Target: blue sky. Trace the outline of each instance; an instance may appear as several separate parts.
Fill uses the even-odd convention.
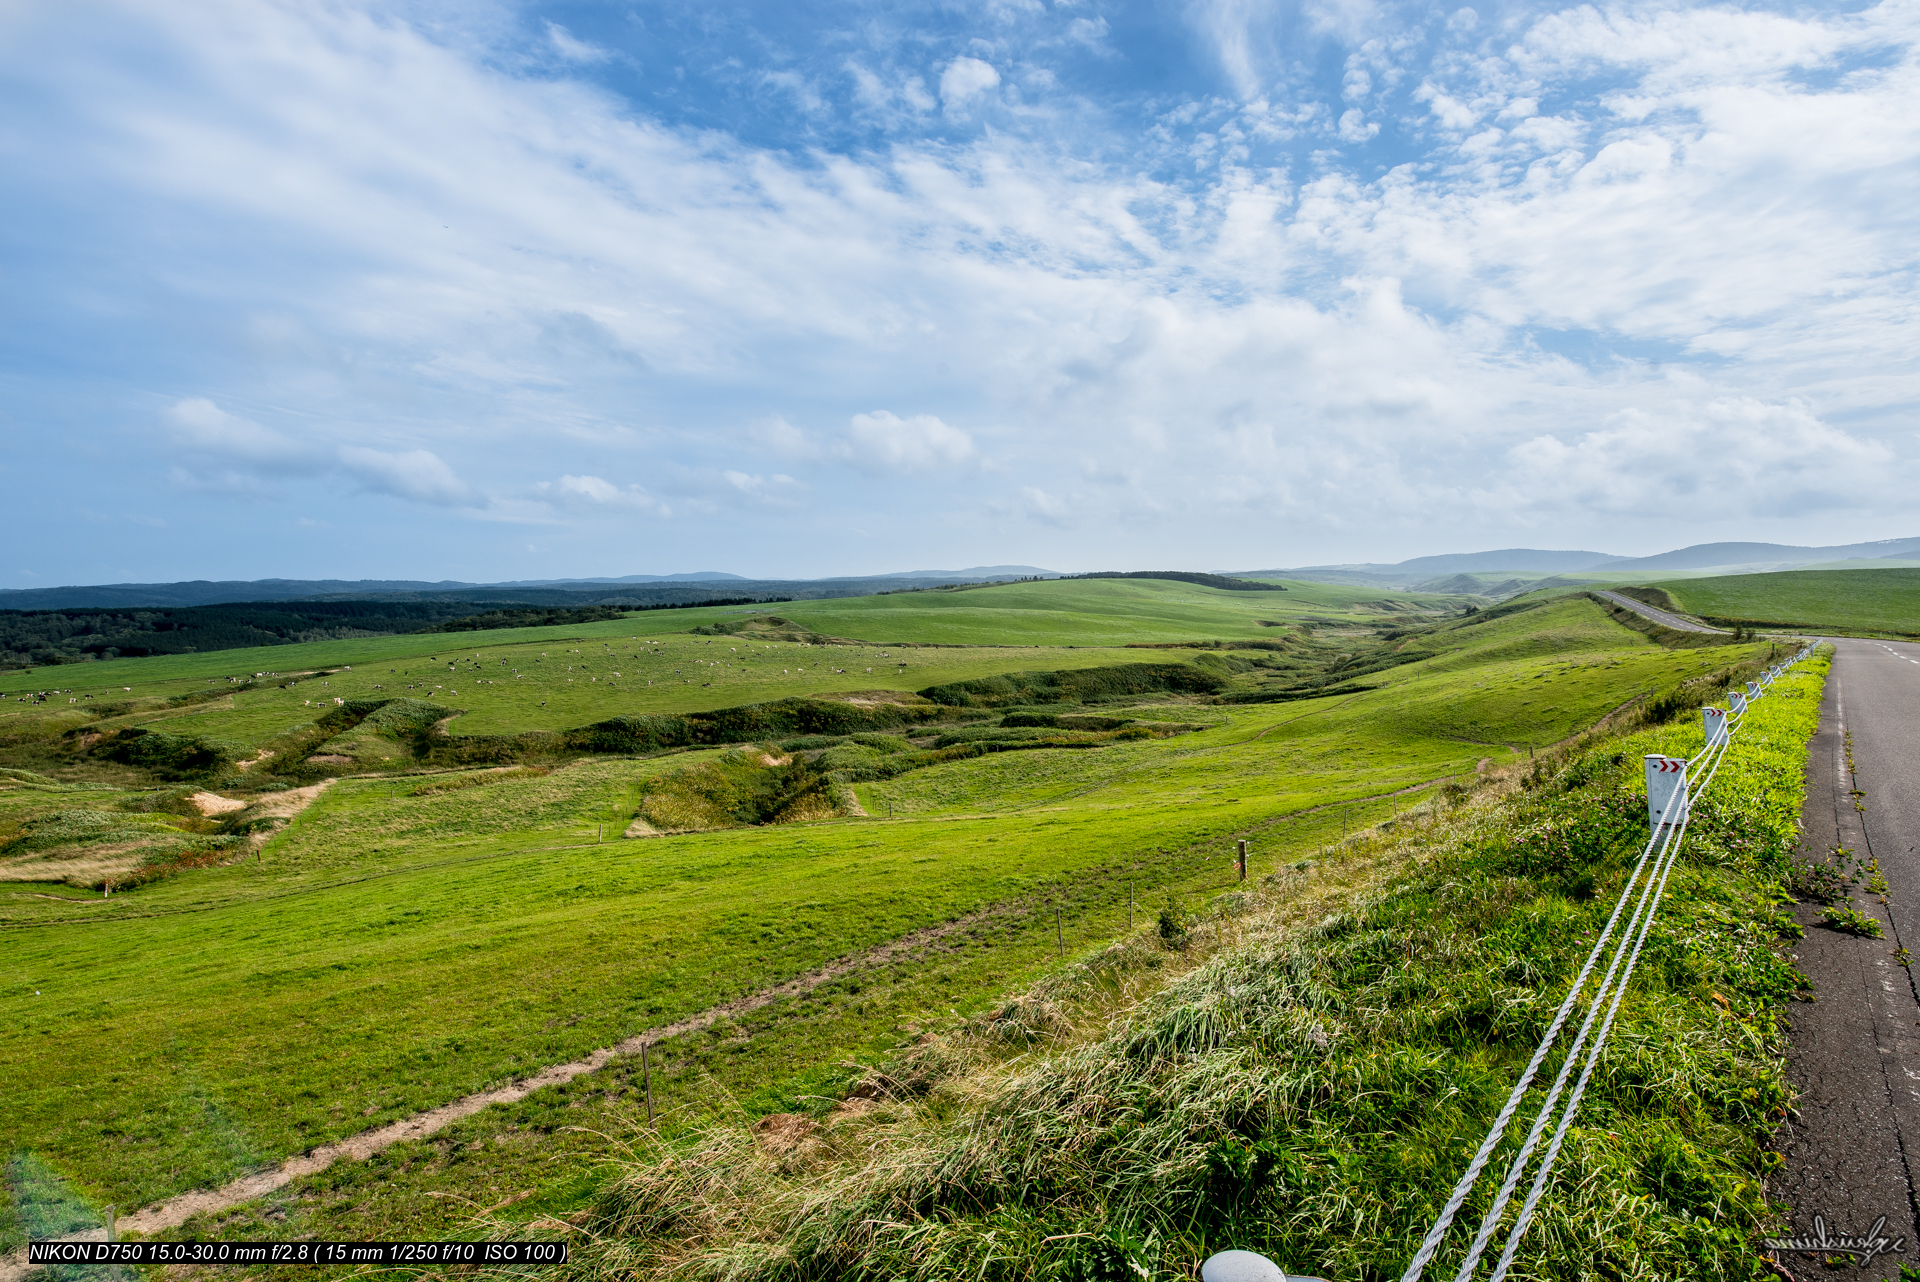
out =
[[[800,576],[1016,562],[1059,568],[1254,568],[1516,545],[1646,552],[1719,538],[1825,543],[1916,534],[1916,261],[1920,256],[1920,6],[1263,4],[1247,0],[837,4],[79,3],[2,11],[0,481],[8,495],[0,585],[271,576],[501,579],[713,569]]]

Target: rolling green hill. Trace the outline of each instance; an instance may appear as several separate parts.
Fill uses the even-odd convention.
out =
[[[1258,876],[1328,858],[1323,886],[1364,885],[1381,870],[1327,851],[1347,831],[1584,731],[1612,711],[1755,659],[1764,646],[1664,650],[1577,597],[1498,617],[1462,617],[1443,602],[1305,583],[1281,593],[1231,593],[1169,581],[1045,582],[774,607],[823,643],[687,632],[755,617],[742,609],[662,612],[577,627],[369,639],[82,665],[6,678],[0,689],[41,691],[54,673],[76,692],[1,705],[0,1063],[18,1066],[0,1122],[0,1157],[30,1151],[94,1203],[142,1206],[788,983],[794,989],[661,1036],[652,1058],[656,1103],[678,1128],[712,1116],[806,1108],[948,1011],[972,1012],[1155,912],[1233,892],[1232,842],[1252,840]],[[855,803],[839,817],[624,840],[661,775],[719,759],[712,746],[650,754],[560,751],[508,770],[449,769],[409,755],[403,733],[340,711],[387,698],[458,735],[513,734],[760,705],[801,696],[932,709],[1009,749],[847,783]],[[508,1198],[522,1217],[581,1206],[639,1101],[636,1064],[622,1057],[603,1071],[475,1115],[440,1136],[309,1177],[196,1232],[244,1236],[422,1237],[477,1232],[467,1212]],[[155,826],[206,852],[109,898],[34,868],[65,840],[69,870]],[[905,725],[887,735],[806,734],[736,755],[835,766],[874,754],[933,761],[936,735]],[[234,749],[184,783],[100,752],[130,728]],[[304,790],[242,755],[276,747],[321,758]],[[1166,664],[1194,678],[1144,689],[1110,675]],[[1073,720],[1057,744],[1021,739]],[[1011,695],[967,703],[960,683]]]
[[[1164,642],[1194,639],[1271,639],[1273,625],[1315,620],[1367,622],[1459,611],[1459,599],[1289,580],[1286,592],[1229,592],[1162,580],[1054,580],[961,590],[933,590],[783,605],[776,611],[819,632],[880,642],[998,645],[1014,644],[1074,646]]]
[[[1661,581],[1647,585],[1666,590],[1686,611],[1717,624],[1753,623],[1782,626],[1920,635],[1920,568],[1892,568],[1865,570],[1801,570],[1772,573]]]

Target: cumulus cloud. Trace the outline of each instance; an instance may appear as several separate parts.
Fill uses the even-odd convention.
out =
[[[942,102],[951,111],[963,109],[976,99],[999,86],[1001,79],[999,72],[989,63],[970,56],[964,56],[953,59],[941,74],[939,85]]]
[[[538,496],[558,504],[578,509],[631,510],[663,518],[671,515],[671,510],[641,486],[633,484],[622,486],[593,475],[564,475],[554,482],[544,482],[535,487]]]
[[[954,467],[972,458],[976,449],[970,435],[932,415],[921,414],[903,418],[885,410],[853,415],[847,437],[840,443],[839,455],[857,467],[870,472],[924,472]]]
[[[340,448],[338,455],[341,466],[367,489],[418,502],[439,505],[461,505],[472,501],[473,493],[435,453],[422,449],[400,452],[388,452],[358,446]]]

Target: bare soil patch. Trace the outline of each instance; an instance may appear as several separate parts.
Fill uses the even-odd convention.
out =
[[[200,791],[191,795],[188,799],[204,816],[213,816],[246,808],[249,802],[225,797],[206,791]]]

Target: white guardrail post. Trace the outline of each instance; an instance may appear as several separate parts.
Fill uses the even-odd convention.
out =
[[[1453,1279],[1466,1282],[1478,1276],[1483,1253],[1505,1218],[1505,1208],[1532,1161],[1535,1146],[1548,1126],[1558,1122],[1488,1282],[1504,1282],[1556,1163],[1590,1076],[1595,1071],[1682,847],[1690,815],[1689,765],[1696,766],[1702,796],[1709,790],[1744,715],[1763,692],[1763,684],[1750,681],[1728,692],[1729,708],[1701,707],[1704,747],[1690,760],[1649,753],[1644,757],[1650,835],[1621,892],[1545,1035],[1402,1275],[1401,1282],[1419,1282],[1486,1168],[1523,1098],[1534,1090],[1535,1078],[1605,953],[1613,957],[1588,1000],[1588,1011],[1526,1137]],[[1820,642],[1814,641],[1763,675],[1766,686],[1814,653]],[[1268,1273],[1207,1272],[1203,1269],[1204,1282],[1236,1282],[1276,1276]],[[1577,1060],[1581,1062],[1579,1078],[1563,1106],[1558,1101]],[[1616,943],[1613,936],[1624,915],[1626,928]],[[1591,1044],[1587,1035],[1600,1018]]]
[[[1662,826],[1680,823],[1687,816],[1688,799],[1685,760],[1649,753],[1645,758],[1648,808],[1650,825],[1657,831]]]

